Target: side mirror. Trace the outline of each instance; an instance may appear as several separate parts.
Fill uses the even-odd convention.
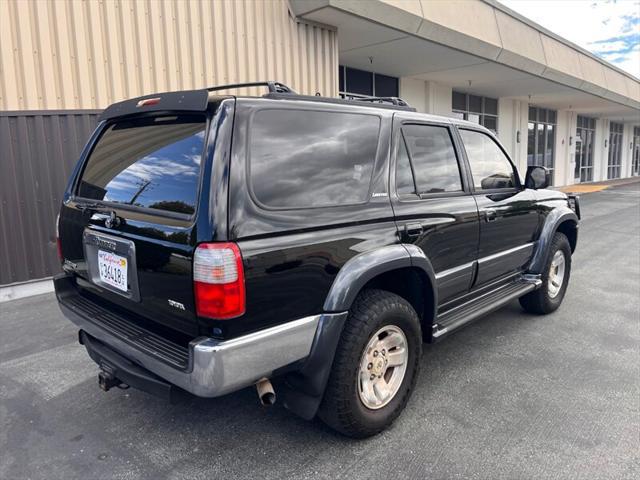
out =
[[[544,167],[540,166],[528,166],[525,179],[525,188],[534,189],[542,189],[547,188],[550,184],[550,174],[549,170]]]

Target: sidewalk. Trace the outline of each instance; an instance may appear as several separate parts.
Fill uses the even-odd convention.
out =
[[[612,186],[622,185],[640,182],[640,177],[632,177],[628,178],[610,180],[599,182],[591,182],[564,186],[557,189],[566,193],[579,193],[583,194],[596,192],[604,190]]]

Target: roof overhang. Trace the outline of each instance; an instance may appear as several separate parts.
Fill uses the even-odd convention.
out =
[[[446,2],[411,0],[290,0],[291,10],[296,17],[338,28],[340,62],[347,65],[390,75],[424,79],[450,85],[459,90],[497,97],[519,98],[549,108],[565,109],[622,119],[638,119],[640,114],[640,80],[587,52],[492,0],[450,0]]]

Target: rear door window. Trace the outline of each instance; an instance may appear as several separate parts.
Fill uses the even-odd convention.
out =
[[[414,193],[410,191],[412,186],[408,176],[413,172],[417,194],[431,194],[436,193],[459,192],[463,190],[460,171],[452,139],[448,127],[427,125],[410,124],[402,126],[402,136],[400,146],[400,155],[397,168],[396,183],[399,194]]]
[[[89,157],[83,172],[78,192],[79,196],[88,199],[191,215],[195,212],[204,142],[206,121],[203,115],[179,115],[175,116],[137,118],[112,124],[103,132]]]
[[[249,145],[250,155],[249,165],[251,188],[255,200],[266,208],[287,209],[325,207],[363,203],[367,202],[379,137],[380,119],[374,115],[298,110],[265,109],[257,112],[252,120]]]

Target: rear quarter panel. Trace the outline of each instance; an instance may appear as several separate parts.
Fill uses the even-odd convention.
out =
[[[224,337],[233,336],[322,312],[323,303],[340,268],[350,259],[360,253],[399,242],[396,226],[388,195],[388,154],[392,112],[387,113],[359,107],[345,107],[345,111],[379,115],[381,120],[379,141],[373,171],[369,201],[361,205],[288,210],[268,210],[258,205],[251,197],[248,186],[248,136],[251,114],[260,108],[305,108],[335,112],[337,107],[291,101],[257,101],[239,99],[236,106],[236,116],[231,161],[229,207],[229,239],[238,243],[242,253],[245,269],[247,300],[246,314],[241,318],[216,324],[223,329]],[[385,193],[383,196],[370,197],[373,192]]]

